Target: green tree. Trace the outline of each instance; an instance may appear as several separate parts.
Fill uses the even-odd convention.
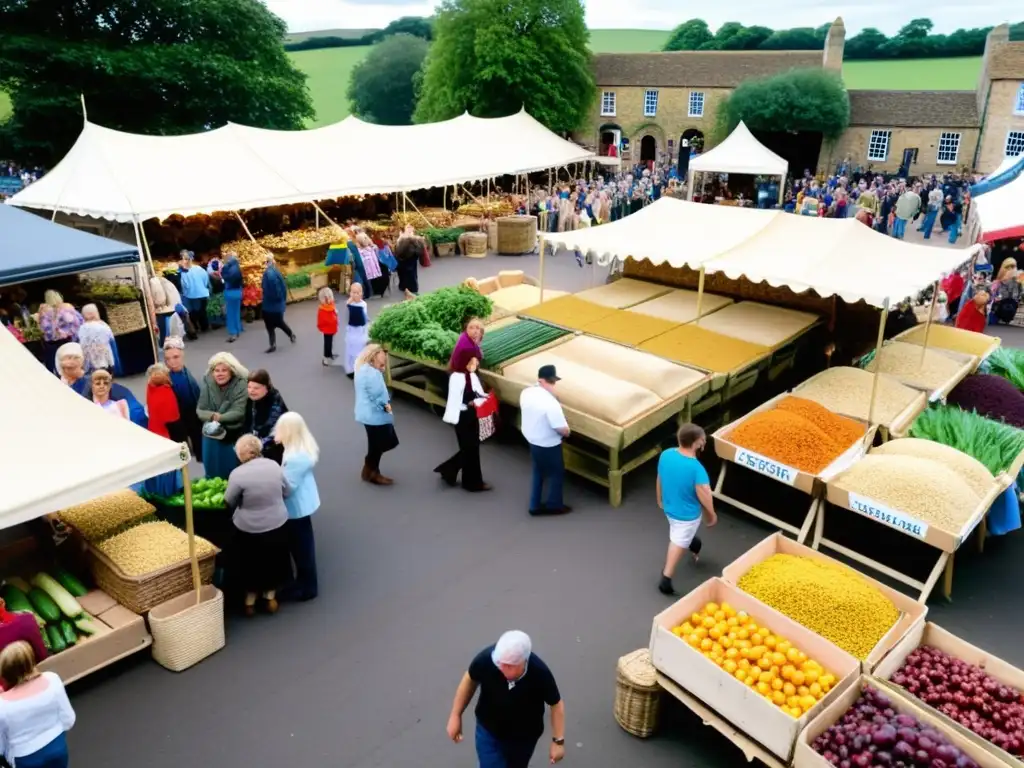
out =
[[[712,39],[713,35],[707,23],[701,19],[691,19],[677,26],[672,32],[663,49],[665,51],[690,51],[697,50]]]
[[[765,50],[819,50],[823,48],[823,38],[819,38],[816,30],[809,28],[794,28],[786,30],[777,30],[760,44],[760,49]]]
[[[844,59],[851,59],[864,60],[881,58],[883,46],[887,43],[888,39],[886,35],[877,29],[868,27],[862,30],[856,35],[846,40],[844,50]]]
[[[712,39],[701,46],[701,50],[725,50],[731,38],[742,33],[744,29],[744,25],[739,22],[726,22],[717,30]]]
[[[554,132],[569,132],[581,126],[596,94],[588,47],[588,34],[581,0],[444,0],[435,19],[435,38],[424,64],[421,92],[414,117],[418,123],[452,118],[467,111],[478,117],[505,116],[524,109]]]
[[[423,38],[407,34],[397,34],[386,38],[371,49],[368,55],[353,69],[347,94],[355,114],[362,119],[385,125],[410,125],[416,102],[415,82],[427,53],[429,45]]]
[[[432,19],[424,17],[406,16],[393,21],[382,31],[381,36],[386,37],[391,35],[406,34],[418,37],[428,41],[432,39],[433,33],[433,24]]]
[[[716,127],[716,136],[727,135],[741,120],[753,131],[790,132],[818,132],[831,139],[841,134],[849,124],[850,108],[848,95],[840,77],[837,73],[820,69],[797,69],[765,79],[746,81],[736,88],[719,111],[719,121]]]
[[[0,0],[0,88],[11,94],[13,113],[3,128],[0,152],[24,161],[51,164],[66,153],[82,128],[79,94],[84,95],[90,121],[123,131],[169,135],[200,131],[232,121],[268,128],[296,129],[315,114],[303,74],[291,64],[282,46],[286,25],[258,0],[105,0],[101,2],[73,2],[65,0]]]

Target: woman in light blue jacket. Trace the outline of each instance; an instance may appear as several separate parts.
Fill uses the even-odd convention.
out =
[[[283,599],[306,601],[314,599],[318,593],[314,535],[311,518],[321,504],[313,470],[319,458],[319,448],[301,415],[295,412],[286,412],[277,420],[274,430],[274,441],[283,447],[282,469],[285,483],[289,490],[285,503],[289,518],[286,524],[290,554],[295,564],[296,576],[294,583],[284,590]]]
[[[369,344],[355,360],[355,420],[364,425],[367,434],[368,448],[361,476],[364,481],[377,485],[392,485],[393,480],[381,474],[379,465],[382,455],[398,446],[399,442],[394,428],[390,397],[383,374],[387,363],[387,353],[379,344]]]

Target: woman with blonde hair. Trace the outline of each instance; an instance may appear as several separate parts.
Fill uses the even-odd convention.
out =
[[[992,300],[990,321],[994,324],[998,322],[1009,323],[1015,318],[1022,294],[1022,287],[1020,283],[1016,259],[1007,256],[1001,263],[997,277],[992,287]]]
[[[248,371],[231,353],[221,352],[210,357],[206,374],[201,382],[196,411],[199,419],[202,423],[202,456],[206,477],[227,478],[238,463],[236,453],[233,447],[243,428],[248,398]]]
[[[0,653],[0,676],[3,680],[5,689],[0,695],[0,730],[2,734],[2,754],[7,763],[22,768],[67,768],[69,759],[65,733],[75,725],[76,717],[61,679],[55,672],[40,672],[31,646],[27,641],[20,640],[6,646]]]
[[[78,332],[79,343],[83,351],[85,359],[85,367],[86,373],[101,369],[113,372],[116,364],[115,346],[116,342],[112,330],[107,323],[101,320],[99,311],[96,305],[91,303],[82,307],[81,314],[84,321]]]
[[[288,514],[287,530],[289,551],[295,566],[296,576],[294,582],[282,592],[282,598],[303,601],[314,599],[318,593],[314,535],[311,516],[320,508],[320,499],[313,470],[319,459],[319,447],[302,416],[295,412],[288,412],[279,417],[274,430],[274,439],[283,449],[282,471],[288,490],[285,503]]]
[[[44,296],[44,303],[39,307],[37,320],[41,331],[44,350],[48,369],[56,371],[54,364],[57,349],[67,342],[77,342],[79,329],[84,321],[81,314],[70,304],[66,302],[60,293],[54,290],[46,290]]]
[[[362,261],[364,273],[371,286],[371,299],[374,295],[383,296],[388,286],[388,276],[384,272],[379,259],[377,247],[366,232],[360,232],[356,235],[355,243]]]
[[[379,344],[370,344],[364,348],[355,361],[355,420],[364,426],[367,436],[367,451],[361,475],[362,480],[377,485],[391,485],[394,481],[380,473],[380,461],[383,454],[396,448],[399,443],[395,429],[389,394],[383,372],[387,363],[387,353]]]
[[[128,405],[124,400],[116,400],[111,397],[111,391],[113,383],[113,376],[107,370],[97,370],[91,374],[91,399],[105,411],[113,415],[126,419],[130,419]]]
[[[240,436],[234,446],[238,464],[230,474],[224,500],[232,516],[232,522],[235,528],[234,565],[238,586],[245,594],[245,615],[254,616],[257,596],[262,596],[268,613],[275,614],[279,608],[275,592],[291,578],[286,527],[288,515],[284,500],[289,491],[280,466],[275,462],[262,456],[262,442],[254,434]]]

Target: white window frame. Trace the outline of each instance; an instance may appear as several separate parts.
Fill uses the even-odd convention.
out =
[[[1006,141],[1004,147],[1004,157],[1018,157],[1024,154],[1024,130],[1008,130]],[[1018,150],[1016,153],[1011,154],[1010,149],[1011,138],[1014,141]]]
[[[951,132],[941,132],[937,148],[937,155],[936,162],[940,165],[954,165],[957,163],[962,136],[960,132]],[[950,157],[950,147],[953,151]]]
[[[1024,82],[1020,82],[1015,100],[1014,113],[1016,115],[1024,115]]]
[[[704,117],[706,96],[704,92],[690,91],[688,99],[688,117]]]
[[[887,161],[891,147],[892,131],[888,129],[873,129],[870,134],[867,149],[867,160],[875,162],[883,162]],[[873,151],[878,146],[882,146],[884,150],[881,155]]]
[[[659,91],[656,89],[646,89],[644,93],[643,113],[645,117],[655,117],[657,112],[659,97]]]
[[[615,91],[603,91],[601,98],[601,111],[600,113],[602,117],[615,117],[616,115],[617,100]]]

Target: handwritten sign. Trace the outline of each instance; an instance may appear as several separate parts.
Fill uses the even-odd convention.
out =
[[[742,449],[738,449],[734,461],[737,464],[758,473],[772,478],[791,486],[795,484],[798,474],[798,470],[779,463],[761,455]]]
[[[853,493],[848,493],[850,509],[880,522],[899,531],[919,539],[925,539],[929,529],[929,525],[915,518],[891,509],[876,501]]]

